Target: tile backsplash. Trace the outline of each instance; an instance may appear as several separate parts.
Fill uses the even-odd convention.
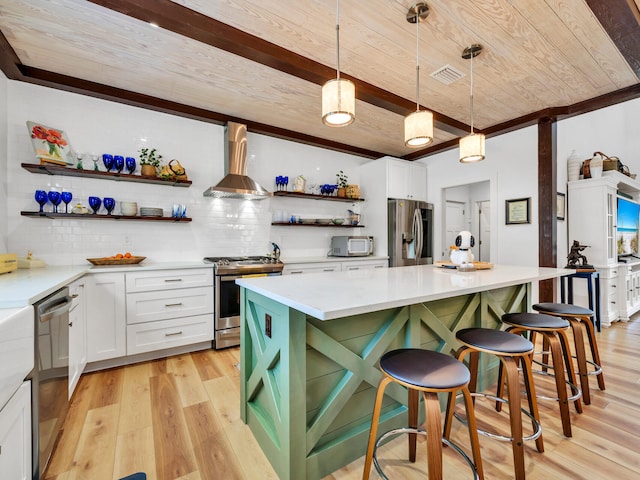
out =
[[[147,262],[192,261],[208,256],[261,255],[270,251],[272,241],[279,244],[284,255],[291,257],[326,255],[331,235],[350,231],[315,228],[271,226],[274,211],[330,216],[342,216],[350,204],[274,198],[261,201],[205,198],[202,192],[224,176],[224,127],[37,86],[8,81],[9,89],[6,205],[7,211],[7,250],[24,257],[28,250],[51,265],[84,264],[88,258],[127,252],[148,257]],[[185,168],[193,186],[185,188],[87,178],[33,174],[22,168],[20,163],[36,163],[26,124],[29,119],[64,130],[73,149],[80,152],[112,153],[138,157],[138,150],[145,145],[157,148],[167,162],[176,157]],[[250,133],[248,137],[248,174],[266,188],[273,189],[274,175],[287,174],[292,178],[302,173],[314,181],[329,183],[334,181],[336,172],[341,169],[349,172],[352,180],[357,181],[357,168],[365,159]],[[136,201],[140,207],[162,207],[166,216],[170,216],[173,203],[187,204],[187,216],[194,219],[189,223],[28,218],[20,215],[20,211],[37,211],[39,207],[34,199],[34,190],[51,188],[70,190],[74,197],[70,205],[80,202],[87,206],[89,196],[116,198],[116,212],[120,212],[119,201]],[[92,162],[86,159],[84,169],[93,168]]]

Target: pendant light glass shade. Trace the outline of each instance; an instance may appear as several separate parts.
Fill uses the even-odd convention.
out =
[[[433,113],[427,110],[419,110],[408,115],[404,121],[405,145],[412,148],[425,146],[431,143],[433,139]]]
[[[419,69],[419,23],[427,18],[429,14],[429,6],[425,3],[417,3],[410,8],[406,16],[407,21],[416,24],[416,111],[405,117],[404,124],[404,140],[405,146],[412,148],[422,147],[428,145],[433,141],[434,127],[433,112],[426,110],[420,110],[419,97],[419,82],[420,78]]]
[[[460,139],[459,145],[460,153],[459,159],[461,163],[471,163],[480,161],[485,158],[485,134],[474,133],[473,100],[473,58],[477,56],[481,53],[483,47],[477,43],[465,48],[462,54],[462,58],[470,60],[470,134]]]
[[[485,158],[485,134],[472,133],[460,139],[459,147],[460,149],[460,162],[465,163],[470,163],[480,161]]]
[[[322,119],[324,124],[333,127],[340,127],[350,125],[355,119],[355,84],[349,80],[340,77],[340,58],[339,27],[339,0],[336,0],[336,79],[329,80],[322,86]]]
[[[322,120],[326,125],[336,127],[350,125],[355,119],[355,84],[349,80],[342,78],[338,78],[327,81],[322,88]]]

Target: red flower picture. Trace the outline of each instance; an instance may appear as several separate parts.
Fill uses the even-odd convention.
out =
[[[43,163],[52,163],[60,165],[64,165],[73,164],[73,160],[70,156],[70,145],[62,130],[49,127],[28,120],[27,124],[37,158]]]

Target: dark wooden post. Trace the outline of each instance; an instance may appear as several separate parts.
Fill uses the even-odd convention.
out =
[[[557,191],[556,122],[554,118],[545,117],[539,120],[538,125],[538,209],[539,231],[539,267],[556,267],[557,241],[556,195]],[[554,302],[556,297],[555,279],[539,281],[539,302]]]

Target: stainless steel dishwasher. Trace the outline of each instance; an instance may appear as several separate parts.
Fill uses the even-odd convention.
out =
[[[69,312],[72,302],[68,288],[65,287],[34,304],[35,320],[35,352],[34,368],[31,374],[32,400],[32,454],[33,480],[39,480],[44,474],[53,450],[59,439],[60,433],[69,407],[68,378],[68,366]]]

